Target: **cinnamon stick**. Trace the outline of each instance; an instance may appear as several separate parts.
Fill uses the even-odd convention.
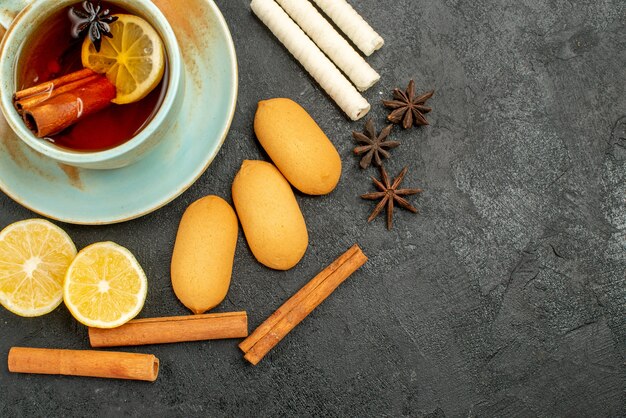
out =
[[[94,73],[93,75],[62,85],[51,90],[47,90],[41,93],[29,96],[14,102],[16,108],[20,114],[29,109],[47,100],[59,95],[70,91],[94,81],[100,76]]]
[[[159,360],[153,355],[130,353],[81,350],[47,349],[35,348],[14,347],[9,351],[8,360],[9,372],[20,373],[49,374],[137,380],[153,382],[157,379],[159,367]]]
[[[14,102],[16,102],[32,96],[49,93],[62,86],[98,74],[90,69],[83,69],[63,76],[20,91],[16,92],[13,97]]]
[[[286,302],[238,346],[245,353],[244,358],[251,363],[255,365],[294,328],[320,304],[342,283],[368,260],[358,245],[354,245],[315,277]]]
[[[143,345],[205,340],[243,338],[248,335],[247,316],[246,312],[231,312],[229,313],[222,313],[175,317],[156,318],[133,320],[117,328],[109,329],[89,328],[89,339],[92,347],[106,347]]]
[[[112,99],[116,97],[116,88],[106,77],[98,75],[89,81],[61,94],[55,95],[42,102],[23,110],[23,119],[26,125],[37,137],[41,138],[58,133],[82,119],[110,105]]]

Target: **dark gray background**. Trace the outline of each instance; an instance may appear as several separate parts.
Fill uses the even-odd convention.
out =
[[[230,184],[243,159],[265,158],[253,134],[252,123],[257,100],[283,96],[297,100],[311,113],[338,148],[344,163],[342,180],[331,196],[298,198],[309,227],[310,247],[302,262],[290,272],[272,272],[257,263],[240,235],[230,293],[216,311],[247,310],[252,330],[322,268],[356,241],[371,259],[255,368],[245,363],[234,341],[205,342],[129,349],[158,355],[163,366],[155,384],[54,376],[10,375],[6,369],[6,355],[10,346],[88,348],[86,329],[75,322],[64,307],[38,319],[22,319],[0,308],[0,416],[89,415],[243,416],[326,415],[337,416],[526,417],[623,415],[626,404],[626,80],[626,6],[622,0],[576,1],[354,0],[350,1],[385,38],[385,47],[367,59],[383,78],[365,95],[373,105],[371,115],[381,129],[386,113],[378,101],[414,77],[419,91],[436,88],[430,127],[408,131],[394,130],[393,138],[403,143],[386,166],[393,176],[406,164],[410,166],[405,185],[425,188],[425,194],[412,200],[421,210],[421,216],[398,210],[394,231],[386,231],[382,217],[368,225],[365,221],[374,205],[357,197],[372,189],[369,178],[376,170],[359,170],[350,133],[365,122],[350,123],[295,61],[251,13],[248,0],[218,0],[237,46],[240,69],[240,95],[232,130],[219,155],[203,177],[175,202],[142,219],[106,227],[64,226],[80,248],[95,241],[113,240],[133,250],[151,281],[142,317],[188,314],[171,292],[169,263],[178,222],[187,205],[206,194],[218,194],[230,200]],[[35,216],[0,193],[0,226]]]

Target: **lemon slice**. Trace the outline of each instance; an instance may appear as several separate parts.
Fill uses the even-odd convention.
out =
[[[40,219],[33,219],[13,223],[0,232],[0,303],[10,311],[20,316],[29,317],[39,316],[50,312],[60,305],[63,297],[63,284],[66,272],[70,264],[76,255],[76,247],[68,235],[61,229],[48,221]]]
[[[142,308],[146,299],[147,287],[147,280],[144,272],[134,256],[127,249],[112,242],[103,242],[90,245],[79,252],[67,271],[63,295],[65,303],[67,307],[76,320],[87,326],[101,328],[112,328],[122,325],[136,316]]]
[[[88,36],[83,42],[81,57],[83,66],[89,68],[98,73],[105,74],[109,81],[116,86],[117,96],[112,102],[118,104],[127,104],[141,100],[157,86],[163,77],[165,66],[165,57],[163,44],[159,35],[153,27],[146,21],[138,16],[125,14],[117,14],[118,20],[110,24],[112,38],[103,37],[100,50],[98,53]]]

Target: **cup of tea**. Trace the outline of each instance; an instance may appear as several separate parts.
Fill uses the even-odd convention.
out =
[[[3,0],[0,4],[0,24],[7,30],[0,46],[0,107],[8,124],[18,137],[38,153],[65,164],[89,169],[113,169],[128,165],[138,160],[167,136],[168,131],[179,115],[184,79],[183,61],[174,31],[161,11],[149,0],[90,0]]]

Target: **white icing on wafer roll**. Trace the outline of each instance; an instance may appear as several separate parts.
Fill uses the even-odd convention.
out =
[[[370,110],[370,106],[366,99],[362,96],[350,82],[295,23],[274,0],[252,0],[251,9],[289,51],[295,57],[326,92],[348,116],[351,120],[357,120],[363,117]]]
[[[348,77],[352,81],[359,91],[364,91],[371,87],[380,79],[380,75],[369,65],[317,10],[308,0],[275,0],[318,46]]]
[[[334,22],[352,41],[364,54],[368,56],[383,46],[384,42],[383,38],[344,0],[313,0]]]

